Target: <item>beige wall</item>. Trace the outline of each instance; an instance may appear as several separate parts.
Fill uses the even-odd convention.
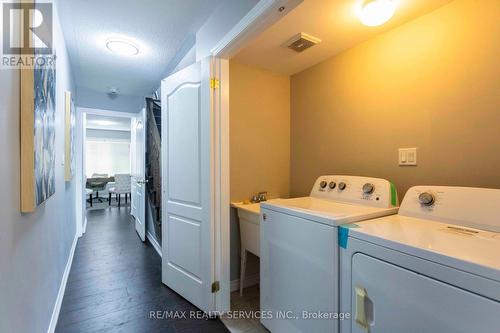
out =
[[[316,177],[322,174],[351,174],[388,178],[396,184],[401,198],[410,186],[420,184],[458,185],[500,188],[500,0],[456,0],[428,14],[368,41],[292,77],[291,86],[291,196],[306,195]],[[396,150],[401,147],[418,147],[418,167],[398,167]]]
[[[231,201],[249,200],[251,196],[260,191],[268,191],[270,197],[288,197],[290,185],[290,77],[236,63],[231,61],[230,66],[230,179]],[[230,279],[234,280],[239,278],[240,242],[238,219],[236,210],[232,208],[231,215],[230,234],[231,249],[230,254],[231,266]],[[259,273],[259,265],[257,256],[249,255],[247,266],[247,278]]]
[[[246,66],[230,61],[230,171],[231,201],[239,201],[249,199],[254,194],[260,191],[268,191],[270,197],[288,197],[290,180],[290,77]]]

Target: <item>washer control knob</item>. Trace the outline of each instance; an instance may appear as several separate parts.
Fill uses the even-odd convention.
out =
[[[336,187],[336,183],[333,181],[332,180],[329,184],[329,187],[330,189],[334,189]]]
[[[374,192],[375,188],[375,186],[374,185],[370,183],[365,183],[367,184],[364,184],[362,189],[364,194],[370,194]]]
[[[424,192],[419,195],[418,199],[421,205],[426,206],[430,206],[434,204],[435,202],[435,197],[432,193],[426,192]]]
[[[320,188],[324,189],[327,185],[327,182],[323,180],[323,181],[320,182]]]
[[[345,190],[346,186],[347,185],[343,182],[340,182],[339,185],[339,189],[341,190]]]

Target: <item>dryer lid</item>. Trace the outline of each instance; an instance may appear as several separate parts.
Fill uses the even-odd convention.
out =
[[[349,229],[349,236],[415,256],[487,277],[500,282],[500,234],[492,232],[412,217],[404,216],[399,214],[357,223],[357,227]]]

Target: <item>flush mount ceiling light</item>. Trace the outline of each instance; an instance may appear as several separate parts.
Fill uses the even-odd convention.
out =
[[[127,40],[121,39],[109,39],[106,41],[106,45],[107,49],[116,54],[126,56],[134,56],[138,54],[139,52],[139,48],[131,42]]]
[[[378,26],[383,24],[393,17],[397,6],[396,0],[369,0],[364,2],[359,11],[358,15],[360,20],[364,25],[369,26]]]

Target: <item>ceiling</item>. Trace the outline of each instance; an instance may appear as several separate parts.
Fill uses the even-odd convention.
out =
[[[453,0],[397,0],[399,4],[394,17],[386,23],[378,27],[372,27],[364,26],[356,16],[356,10],[364,0],[305,0],[287,15],[254,40],[233,58],[236,62],[263,68],[287,75],[292,75],[316,64],[378,34],[400,25],[452,1]],[[322,40],[322,42],[300,53],[288,49],[285,45],[292,37],[301,32],[306,33]]]
[[[196,32],[208,18],[220,0],[68,0],[58,1],[60,17],[71,62],[76,86],[99,92],[108,92],[111,87],[118,88],[120,94],[135,96],[148,95],[156,89],[168,68],[171,60],[175,57],[178,50],[185,48],[185,43],[194,43],[194,37]],[[108,38],[120,38],[132,41],[139,47],[140,53],[135,56],[119,56],[106,49],[105,43]]]
[[[86,120],[87,118],[86,127],[88,129],[109,130],[122,131],[131,131],[131,119],[126,117],[114,117],[88,114]]]

